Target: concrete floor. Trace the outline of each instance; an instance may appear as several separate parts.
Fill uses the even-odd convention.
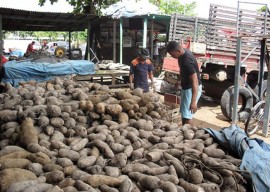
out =
[[[202,97],[204,98],[201,98],[198,104],[199,108],[197,112],[194,115],[194,125],[204,128],[210,128],[214,129],[219,130],[222,128],[227,127],[231,125],[231,122],[224,117],[221,111],[220,107],[219,102],[207,97]],[[270,132],[266,138],[262,134],[258,133],[254,135],[253,134],[252,138],[256,137],[261,139],[270,144]],[[243,129],[244,129],[244,123],[237,123],[237,125]]]

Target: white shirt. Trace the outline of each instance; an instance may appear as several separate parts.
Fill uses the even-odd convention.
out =
[[[154,43],[154,50],[153,55],[159,55],[158,48],[159,50],[159,46],[157,42],[155,45]]]

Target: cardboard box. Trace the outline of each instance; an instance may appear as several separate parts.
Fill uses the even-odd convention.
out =
[[[203,56],[206,52],[206,44],[202,43],[191,42],[190,49],[193,53],[198,54],[203,54]]]
[[[166,93],[164,95],[164,102],[175,104],[179,105],[180,103],[180,99],[177,95]]]

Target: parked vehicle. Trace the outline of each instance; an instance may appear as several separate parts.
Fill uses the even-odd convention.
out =
[[[59,47],[61,47],[61,53],[62,51],[65,54],[67,54],[67,50],[69,49],[69,43],[65,41],[52,41],[54,42],[49,42],[46,44],[47,50],[47,52],[51,55],[57,55],[57,50],[60,50]]]
[[[205,95],[221,99],[221,106],[224,116],[230,119],[231,114],[233,91],[232,86],[234,85],[237,42],[237,36],[242,35],[248,35],[253,36],[261,34],[269,34],[270,30],[267,26],[270,24],[269,15],[264,12],[244,10],[240,10],[238,15],[237,8],[211,4],[208,20],[200,18],[184,16],[185,15],[175,14],[171,16],[169,36],[169,40],[181,41],[183,46],[190,49],[196,57],[201,70],[202,81]],[[243,38],[241,46],[241,54],[243,63],[240,70],[240,75],[245,83],[251,88],[249,89],[244,86],[240,86],[239,92],[240,100],[239,118],[241,119],[241,112],[245,112],[245,115],[242,115],[244,121],[254,104],[252,91],[249,90],[253,89],[257,94],[259,89],[258,81],[259,79],[260,43],[258,38]],[[173,77],[180,72],[176,60],[169,57],[164,58],[163,68],[167,73],[172,74],[166,76]],[[267,72],[265,67],[262,75],[264,80],[261,85],[262,93],[265,93]],[[174,83],[174,78],[168,79]]]

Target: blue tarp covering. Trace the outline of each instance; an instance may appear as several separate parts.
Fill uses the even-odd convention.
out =
[[[7,82],[11,83],[15,88],[20,81],[27,81],[34,80],[40,82],[49,80],[55,78],[56,76],[60,76],[73,74],[86,75],[95,73],[95,68],[94,63],[86,60],[69,60],[53,64],[47,63],[24,61],[18,62],[14,60],[5,63],[4,68],[4,76],[2,80],[3,82]]]
[[[240,167],[241,170],[245,170],[251,173],[251,177],[252,181],[253,189],[254,192],[270,192],[270,145],[259,139],[254,139],[248,138],[244,131],[236,125],[231,125],[230,127],[222,129],[221,131],[217,131],[210,128],[205,129],[208,133],[212,135],[215,139],[222,147],[226,148],[243,159]]]

